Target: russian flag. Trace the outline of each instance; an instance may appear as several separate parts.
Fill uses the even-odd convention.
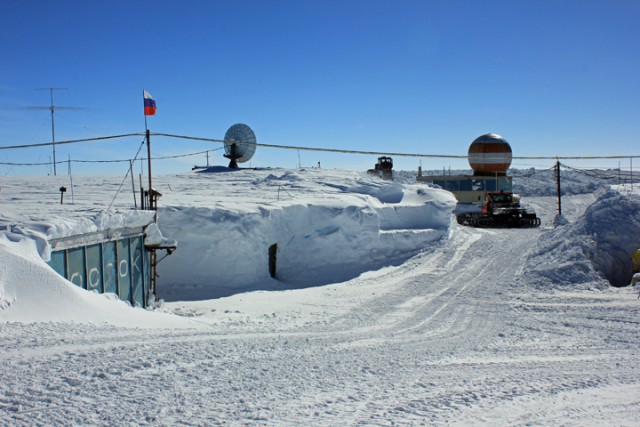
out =
[[[151,115],[155,115],[156,111],[156,103],[154,99],[152,97],[147,91],[143,91],[144,103],[144,115],[146,116]]]

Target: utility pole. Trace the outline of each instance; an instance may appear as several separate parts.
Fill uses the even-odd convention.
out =
[[[47,88],[38,88],[34,90],[41,91],[46,90],[50,92],[50,107],[41,107],[37,106],[33,107],[29,107],[29,109],[40,110],[51,110],[51,121],[53,156],[53,170],[54,176],[57,175],[56,153],[55,140],[55,123],[54,116],[55,110],[83,110],[83,108],[71,107],[62,107],[54,105],[54,99],[53,92],[56,90],[68,90],[68,88],[59,88],[51,87]]]

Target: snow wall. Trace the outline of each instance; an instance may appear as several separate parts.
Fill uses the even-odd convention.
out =
[[[399,184],[369,177],[345,183],[320,183],[320,189],[305,188],[306,199],[277,203],[263,203],[258,200],[248,207],[245,200],[239,201],[239,208],[221,207],[170,206],[159,209],[159,225],[164,235],[178,239],[178,250],[159,264],[158,296],[168,301],[211,299],[246,291],[303,288],[348,280],[366,271],[399,264],[434,242],[448,235],[455,199],[450,193],[421,185]],[[277,243],[276,264],[276,281],[269,274],[269,248]],[[288,173],[282,176],[268,175],[251,183],[258,187],[270,180],[299,179]],[[339,193],[339,197],[325,197],[322,192],[329,188]],[[298,187],[306,184],[296,181]]]
[[[601,278],[606,278],[612,286],[628,286],[632,273],[632,253],[640,247],[640,197],[636,194],[623,194],[615,190],[602,191],[595,203],[588,207],[584,215],[576,222],[559,226],[541,237],[536,252],[531,255],[528,262],[529,272],[542,278],[546,278],[548,282],[558,285],[596,282]]]

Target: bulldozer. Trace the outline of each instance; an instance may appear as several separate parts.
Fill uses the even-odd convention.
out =
[[[476,227],[491,227],[516,228],[537,227],[541,225],[541,220],[537,217],[536,213],[529,209],[521,207],[519,197],[510,192],[502,191],[495,191],[491,192],[486,192],[484,196],[484,203],[479,211],[465,212],[457,215],[457,220],[458,224]]]
[[[374,169],[370,169],[367,171],[369,174],[378,176],[384,179],[393,180],[393,161],[391,157],[382,156],[384,157],[378,157],[378,161],[376,165],[374,165]]]

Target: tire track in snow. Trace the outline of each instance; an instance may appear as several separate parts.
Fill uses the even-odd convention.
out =
[[[458,230],[457,241],[414,258],[402,266],[336,286],[336,293],[351,297],[349,286],[367,295],[344,302],[346,309],[299,330],[276,321],[262,325],[246,323],[213,324],[200,330],[180,331],[127,330],[102,326],[41,325],[37,326],[3,325],[0,334],[10,353],[1,353],[0,424],[25,425],[81,424],[188,425],[317,425],[444,425],[472,423],[491,424],[587,424],[592,420],[629,420],[628,426],[638,420],[637,328],[639,320],[635,296],[623,300],[595,292],[593,300],[586,300],[584,291],[575,295],[540,292],[540,296],[518,283],[522,263],[541,230]],[[628,392],[620,402],[609,398],[616,392]],[[591,412],[586,405],[600,399],[604,402]]]

